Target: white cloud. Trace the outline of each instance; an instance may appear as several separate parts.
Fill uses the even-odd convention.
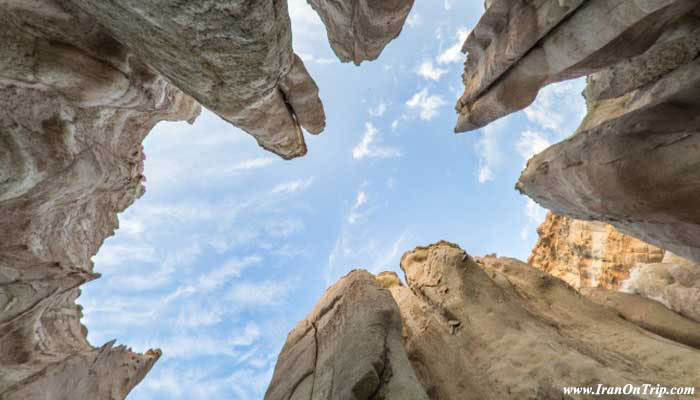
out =
[[[543,222],[547,214],[547,210],[541,207],[531,199],[527,198],[525,209],[525,213],[531,222],[538,225]]]
[[[411,12],[411,13],[407,18],[405,22],[405,23],[408,27],[413,28],[422,25],[422,18],[418,12]]]
[[[402,156],[400,150],[394,147],[386,146],[382,146],[377,144],[379,132],[370,121],[365,124],[365,131],[361,140],[352,151],[352,155],[354,159],[359,160],[365,158],[394,158]]]
[[[309,177],[302,180],[300,179],[287,182],[276,185],[271,191],[271,193],[276,194],[289,194],[301,192],[305,190],[313,183],[314,177]]]
[[[586,112],[585,101],[580,93],[585,85],[585,78],[581,78],[576,80],[556,83],[547,86],[540,91],[534,103],[524,110],[527,119],[536,124],[543,129],[550,130],[559,134],[563,137],[571,133],[581,121]]]
[[[437,62],[440,64],[446,64],[460,62],[464,62],[466,57],[461,51],[463,44],[467,38],[470,32],[467,28],[459,28],[456,33],[457,37],[455,43],[450,47],[440,54],[437,58]]]
[[[516,148],[519,154],[526,160],[532,156],[544,150],[552,144],[548,140],[543,133],[530,130],[523,131],[516,145]]]
[[[211,168],[203,171],[201,173],[202,178],[213,179],[229,177],[246,171],[265,167],[277,161],[277,159],[270,157],[257,157],[250,159],[241,161],[235,164],[222,167]]]
[[[396,131],[398,128],[399,124],[399,120],[397,119],[398,120],[394,120],[391,125],[391,129],[392,131]]]
[[[352,207],[348,216],[348,222],[351,224],[355,223],[359,219],[365,214],[360,213],[359,210],[362,206],[366,204],[368,200],[367,195],[363,190],[359,191],[354,204]]]
[[[494,179],[494,170],[499,166],[502,161],[501,143],[503,134],[503,128],[505,124],[504,120],[499,120],[480,130],[480,137],[475,146],[479,160],[478,183],[485,183]]]
[[[444,0],[444,6],[445,10],[451,10],[452,6],[452,0]]]
[[[126,262],[133,261],[150,262],[155,261],[156,251],[152,246],[142,245],[129,245],[129,246],[107,242],[92,259],[97,269],[102,269],[105,267],[111,267],[120,265]]]
[[[261,282],[245,282],[234,284],[226,296],[226,300],[239,304],[249,306],[266,306],[278,304],[285,301],[293,286],[290,281],[265,281]]]
[[[411,109],[418,109],[420,112],[420,117],[422,120],[429,121],[439,115],[439,108],[447,104],[439,95],[429,95],[428,88],[424,88],[405,103]]]
[[[375,108],[368,110],[369,115],[375,117],[379,117],[383,116],[387,109],[386,105],[382,100]]]
[[[430,60],[427,60],[422,63],[416,69],[416,73],[420,76],[427,80],[439,81],[442,75],[447,74],[447,70],[436,67],[433,64]]]

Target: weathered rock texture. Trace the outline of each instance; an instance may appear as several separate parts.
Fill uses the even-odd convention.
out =
[[[621,290],[655,300],[678,313],[696,321],[700,322],[700,265],[688,262],[667,252],[661,263],[647,264],[640,264],[631,270],[629,279],[623,282]]]
[[[199,107],[194,100],[173,86],[100,27],[90,15],[49,2],[9,2],[0,4],[0,147],[0,356],[0,399],[122,399],[144,376],[161,354],[158,350],[139,355],[111,342],[97,349],[86,342],[86,329],[80,324],[81,310],[75,303],[81,284],[98,277],[90,260],[106,237],[117,227],[116,213],[124,209],[143,193],[143,156],[141,142],[153,126],[161,120],[192,120],[199,114]]]
[[[563,280],[574,288],[599,287],[615,290],[619,288],[622,282],[629,278],[629,270],[639,263],[660,263],[665,255],[663,250],[617,231],[613,226],[599,222],[575,220],[557,216],[550,212],[543,223],[537,228],[539,238],[528,260],[528,264]]]
[[[0,244],[0,398],[4,400],[25,399],[122,399],[144,376],[161,354],[157,349],[140,355],[110,342],[97,349],[86,341],[86,328],[80,324],[81,310],[75,303],[81,284],[98,277],[90,260],[102,243],[118,227],[117,215],[144,193],[142,140],[159,120],[193,121],[200,112],[199,102],[255,137],[261,146],[287,159],[306,153],[301,127],[314,134],[323,131],[325,118],[317,87],[291,46],[291,30],[286,1],[183,1],[0,0]],[[356,38],[352,45],[354,59],[375,58],[386,44],[397,35],[412,3],[401,1],[355,7],[350,22]],[[398,329],[398,313],[394,321],[387,320],[386,332]],[[316,5],[321,13],[335,3]],[[379,369],[379,379],[395,382]]]
[[[399,310],[390,293],[382,288],[372,274],[362,270],[355,270],[329,288],[313,311],[290,332],[279,357],[271,383],[265,396],[265,400],[351,399],[424,400],[428,398],[411,367],[402,343],[402,328]]]
[[[466,90],[456,105],[459,116],[456,130],[461,132],[480,128],[499,118],[524,108],[533,102],[539,89],[550,83],[587,75],[644,53],[675,23],[690,13],[697,4],[695,0],[662,0],[658,1],[614,0],[585,1],[581,0],[537,0],[533,1],[496,0],[489,2],[486,12],[465,42],[463,49],[469,53],[463,78]]]
[[[316,10],[326,27],[330,43],[335,53],[341,61],[346,62],[351,61],[358,65],[364,60],[374,60],[379,57],[386,44],[398,36],[415,0],[385,0],[381,1],[365,0],[308,0],[309,4]]]
[[[562,281],[514,259],[487,257],[476,260],[453,244],[441,242],[406,253],[401,262],[408,288],[392,273],[382,273],[375,279],[390,292],[398,307],[403,325],[403,342],[410,365],[429,398],[447,400],[480,399],[559,399],[588,398],[582,395],[564,396],[561,387],[657,383],[667,386],[691,386],[700,383],[698,340],[699,325],[681,317],[657,303],[633,296],[613,292],[605,306],[591,302]],[[331,304],[332,295],[326,294],[313,313],[291,333],[280,357],[268,396],[276,387],[292,387],[300,380],[290,360],[302,360],[293,350],[301,342],[300,337],[309,337],[308,321]],[[350,296],[343,296],[343,309],[352,311],[353,315],[373,315],[375,308],[396,310],[387,304],[381,289],[369,283],[357,287],[357,299],[381,297],[382,301],[360,300],[353,304]],[[373,338],[369,334],[384,327],[369,317],[367,322],[327,331],[322,343],[347,343],[347,337],[363,335],[363,347],[372,346],[371,341],[382,341],[381,334]],[[371,370],[347,353],[353,351],[341,345],[313,347],[309,338],[306,345],[317,358],[334,360],[335,371]],[[392,398],[393,392],[387,391],[384,397],[359,396],[333,397],[357,399]],[[616,296],[630,296],[632,300],[618,301]],[[347,285],[348,276],[333,287]],[[639,394],[630,398],[654,398]],[[423,394],[419,389],[414,389],[414,396]],[[354,321],[349,315],[339,320]],[[361,326],[361,334],[352,326]],[[694,396],[678,396],[689,400]],[[667,321],[676,324],[667,328]]]
[[[700,210],[697,206],[700,190],[700,74],[700,15],[695,1],[621,1],[603,17],[594,17],[583,12],[609,3],[605,1],[591,1],[583,5],[542,42],[546,55],[564,59],[585,49],[599,49],[582,58],[572,73],[563,74],[563,78],[591,74],[586,91],[588,114],[574,135],[532,157],[515,188],[557,214],[577,219],[601,221],[615,226],[619,231],[692,260],[700,261]],[[485,96],[505,89],[509,78],[504,76]],[[606,40],[612,28],[623,22],[626,28]],[[546,49],[551,38],[560,48]],[[556,40],[559,31],[571,33]],[[510,70],[514,73],[524,61],[520,62]],[[589,21],[584,27],[575,21]],[[574,35],[573,27],[579,29],[579,35]]]

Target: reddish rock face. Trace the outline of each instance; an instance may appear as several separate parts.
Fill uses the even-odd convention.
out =
[[[663,250],[617,231],[613,226],[598,222],[581,221],[557,216],[550,212],[543,223],[538,228],[539,238],[528,260],[529,264],[563,280],[576,289],[590,287],[599,287],[615,290],[629,277],[629,271],[638,263],[660,263],[664,254]]]

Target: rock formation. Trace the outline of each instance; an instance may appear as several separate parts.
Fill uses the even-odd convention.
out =
[[[309,4],[316,10],[327,29],[328,37],[333,50],[339,59],[344,62],[353,61],[357,66],[364,60],[375,60],[389,41],[398,36],[415,0],[385,0],[381,1],[365,0],[308,0]]]
[[[621,290],[625,292],[637,294],[647,298],[655,300],[678,313],[696,321],[700,322],[700,266],[675,256],[668,251],[661,263],[640,264],[631,269],[629,279],[622,283]]]
[[[584,399],[585,395],[565,395],[561,389],[566,386],[610,386],[654,382],[666,386],[692,386],[700,382],[699,324],[686,320],[656,303],[634,296],[613,292],[613,296],[632,296],[633,300],[613,302],[614,297],[605,306],[591,302],[562,281],[514,259],[487,257],[475,260],[455,245],[444,241],[403,254],[401,262],[408,288],[392,273],[383,273],[375,277],[391,294],[396,304],[391,306],[387,292],[368,282],[368,274],[353,272],[331,288],[311,314],[290,333],[279,360],[266,398],[330,398],[319,395],[303,397],[289,387],[308,387],[309,371],[321,371],[332,376],[357,371],[345,383],[353,387],[361,376],[378,376],[377,369],[366,365],[366,360],[353,357],[354,352],[369,353],[372,361],[382,347],[388,321],[396,321],[397,304],[403,326],[403,348],[391,347],[389,353],[398,355],[391,363],[392,371],[400,371],[399,377],[412,385],[409,392],[395,392],[387,386],[382,396],[367,395],[362,390],[341,398],[358,399],[393,398],[423,398],[423,389],[431,399]],[[325,317],[325,329],[314,346],[314,324]],[[424,389],[414,387],[411,369]],[[633,398],[653,398],[639,394]],[[312,362],[313,357],[326,363]],[[392,322],[392,332],[399,329]],[[384,319],[376,316],[385,311]],[[328,376],[321,381],[334,381]],[[688,400],[694,396],[678,396]],[[658,305],[650,314],[645,312]],[[360,335],[362,346],[357,345]]]
[[[198,102],[255,137],[261,146],[287,159],[306,153],[301,127],[314,134],[323,131],[325,119],[317,87],[291,46],[291,31],[286,1],[230,2],[219,0],[188,2],[176,1],[0,0],[0,225],[0,398],[4,400],[26,399],[122,399],[144,377],[161,354],[157,349],[140,355],[111,342],[96,349],[86,341],[86,328],[80,324],[81,310],[75,303],[81,284],[96,278],[91,260],[104,240],[118,227],[117,215],[144,193],[142,140],[159,120],[194,121],[201,109]],[[356,34],[354,59],[375,58],[384,46],[397,35],[412,3],[401,1],[357,9],[358,20],[352,20]],[[332,3],[316,5],[321,13]]]
[[[382,288],[372,274],[362,270],[355,270],[328,289],[313,311],[290,332],[278,360],[272,380],[265,396],[265,400],[312,399],[363,399],[428,400],[427,396],[420,385],[410,364],[402,343],[401,315],[389,292]]]
[[[557,213],[577,219],[601,221],[613,225],[622,232],[695,261],[700,261],[700,212],[695,204],[700,192],[698,154],[698,84],[700,76],[700,8],[695,0],[666,0],[649,2],[626,0],[567,1],[545,0],[526,2],[506,0],[488,1],[488,8],[464,44],[463,50],[469,53],[464,75],[465,93],[457,103],[458,119],[456,131],[474,130],[531,104],[542,87],[550,83],[589,75],[589,84],[585,92],[588,104],[588,115],[573,136],[535,156],[530,160],[516,187],[544,207]]]
[[[572,73],[565,73],[565,78],[592,73],[586,91],[588,114],[574,135],[532,157],[515,187],[557,214],[579,219],[600,221],[611,224],[622,232],[695,261],[700,261],[700,214],[695,202],[700,194],[698,117],[698,85],[700,81],[700,19],[695,1],[663,1],[648,3],[624,1],[606,18],[587,18],[586,32],[595,32],[595,37],[581,33],[556,40],[558,33],[571,31],[587,9],[608,3],[604,1],[594,1],[582,6],[542,41],[543,50],[548,56],[566,58],[573,52],[562,48],[547,50],[547,43],[560,44],[577,51],[604,44],[607,32],[619,22],[639,20],[616,35],[610,43],[582,59]],[[509,78],[504,77],[484,96],[506,89]],[[521,61],[508,74],[516,76]],[[628,17],[618,16],[617,11],[623,9]]]
[[[81,310],[75,303],[81,284],[96,278],[90,259],[118,225],[116,215],[143,194],[143,156],[141,142],[153,126],[161,120],[194,120],[200,109],[193,99],[181,92],[109,35],[89,16],[80,12],[70,13],[56,3],[4,2],[0,8],[2,44],[0,50],[0,254],[0,399],[122,399],[145,375],[161,354],[158,350],[136,355],[122,346],[114,347],[110,342],[96,349],[86,342],[86,329],[80,324]]]
[[[663,250],[621,233],[612,226],[600,222],[575,220],[557,216],[550,212],[537,230],[539,238],[528,260],[530,265],[565,281],[574,288],[601,287],[614,290],[618,289],[623,281],[629,278],[629,270],[639,263],[660,263],[664,254]]]

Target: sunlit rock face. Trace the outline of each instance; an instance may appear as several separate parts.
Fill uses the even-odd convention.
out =
[[[386,327],[390,324],[392,333],[397,329],[396,312],[403,326],[403,348],[390,347],[389,354],[398,354],[390,366],[401,377],[410,377],[400,389],[386,386],[382,396],[367,395],[365,391],[359,390],[340,398],[359,399],[394,398],[408,399],[428,397],[432,399],[539,399],[586,398],[580,395],[565,396],[561,388],[566,386],[643,384],[651,381],[668,386],[688,386],[700,382],[698,339],[699,325],[678,315],[655,302],[627,294],[611,292],[613,296],[631,296],[631,300],[597,304],[585,298],[564,282],[515,259],[490,257],[474,259],[454,244],[441,242],[430,246],[417,248],[401,257],[407,288],[394,273],[381,273],[375,278],[381,286],[369,282],[366,273],[353,272],[329,289],[310,316],[291,332],[281,354],[266,398],[328,398],[307,389],[325,381],[354,386],[358,379],[338,380],[354,370],[357,376],[377,376],[376,369],[365,365],[377,356],[353,357],[370,349],[384,349]],[[324,327],[315,341],[312,335],[319,319]],[[422,387],[416,387],[409,367]],[[670,321],[676,325],[670,328],[664,325]],[[295,391],[278,389],[297,387]]]
[[[601,288],[630,293],[657,302],[686,317],[700,322],[700,265],[621,233],[612,226],[599,222],[574,220],[549,213],[538,229],[539,238],[529,259],[530,265],[563,280],[586,296],[593,296],[592,300],[605,298],[604,302],[629,303],[631,298],[625,295],[599,294],[611,292],[595,290]]]
[[[619,288],[622,282],[629,277],[629,270],[639,263],[657,263],[662,261],[664,254],[663,250],[617,231],[613,226],[599,222],[575,220],[557,216],[550,212],[543,223],[538,228],[538,240],[527,262],[534,267],[546,272],[563,280],[574,288],[601,287],[614,290]]]
[[[381,1],[365,0],[308,0],[309,4],[316,10],[327,29],[329,41],[333,50],[339,59],[344,62],[351,61],[358,65],[365,60],[373,60],[377,59],[387,43],[398,36],[413,5],[414,0],[385,0]]]
[[[90,260],[102,243],[118,226],[116,215],[143,194],[143,156],[141,142],[154,125],[161,120],[192,120],[200,113],[198,105],[104,31],[90,16],[47,2],[9,1],[0,6],[1,41],[0,50],[0,244],[0,399],[122,399],[145,375],[161,354],[157,349],[140,355],[110,342],[98,348],[88,345],[85,327],[80,324],[81,310],[75,303],[80,285],[97,277]]]

